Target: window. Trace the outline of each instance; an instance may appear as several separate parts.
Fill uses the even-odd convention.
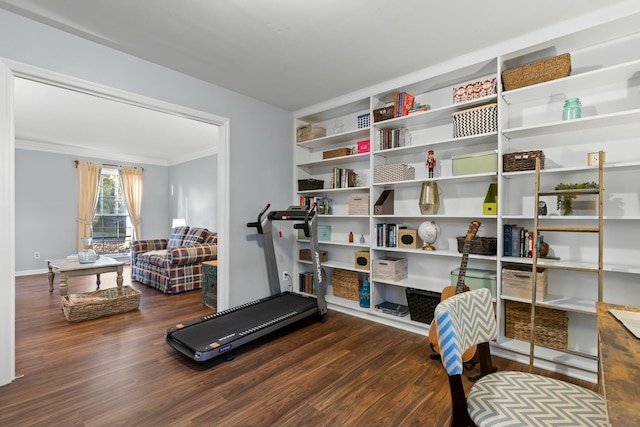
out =
[[[93,246],[97,253],[102,254],[128,254],[130,249],[132,230],[121,182],[119,171],[113,168],[102,168],[101,172],[98,196],[93,223]]]

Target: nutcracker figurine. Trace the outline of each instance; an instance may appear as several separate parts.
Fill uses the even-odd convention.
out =
[[[429,178],[433,178],[434,176],[434,171],[436,167],[436,161],[435,157],[434,152],[433,150],[429,150],[428,153],[426,160],[425,165],[429,170]]]

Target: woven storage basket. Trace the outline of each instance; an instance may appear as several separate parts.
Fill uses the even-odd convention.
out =
[[[333,269],[332,277],[333,295],[339,297],[351,300],[358,301],[359,299],[359,287],[358,272],[339,269]]]
[[[406,294],[409,310],[411,320],[423,323],[430,324],[434,317],[434,309],[441,300],[441,295],[440,293],[412,288],[406,288]]]
[[[497,102],[452,113],[453,125],[453,137],[455,138],[493,132],[497,132]]]
[[[387,120],[393,118],[394,111],[394,107],[392,106],[389,106],[385,107],[379,108],[373,111],[374,117],[374,122],[377,122]]]
[[[415,167],[405,164],[392,164],[388,165],[375,166],[374,170],[374,183],[403,181],[415,179]]]
[[[140,300],[141,292],[128,286],[123,286],[79,294],[72,294],[61,297],[62,309],[68,321],[73,322],[78,322],[130,311],[138,309]]]
[[[569,53],[565,53],[554,57],[544,59],[527,65],[502,72],[502,80],[505,91],[511,90],[556,79],[569,76],[571,71],[571,58]]]
[[[311,190],[322,189],[324,185],[324,181],[323,180],[311,179],[305,179],[301,180],[298,180],[298,191],[304,191]]]
[[[566,349],[568,340],[568,319],[565,311],[536,306],[535,317],[535,342],[542,345],[559,349]],[[506,336],[512,338],[528,342],[530,342],[531,307],[530,304],[506,300],[505,320],[506,324]]]
[[[533,150],[535,151],[530,151],[510,153],[503,154],[503,168],[504,172],[511,172],[520,171],[535,170],[536,158],[540,157],[540,163],[541,169],[544,169],[544,161],[545,157],[543,151],[539,150]]]
[[[491,237],[474,237],[471,241],[469,251],[470,254],[483,255],[496,255],[497,251],[497,238]],[[459,253],[462,253],[464,249],[464,245],[466,238],[465,236],[457,236],[457,248]]]

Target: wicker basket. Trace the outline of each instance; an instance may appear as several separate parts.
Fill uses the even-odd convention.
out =
[[[313,179],[305,179],[301,180],[298,180],[298,191],[306,191],[310,190],[323,189],[324,185],[324,181],[323,180]]]
[[[504,172],[513,172],[520,171],[535,170],[536,162],[536,158],[540,157],[540,163],[541,169],[544,169],[544,161],[545,157],[543,151],[539,150],[533,150],[535,151],[530,151],[510,153],[503,154],[503,168]]]
[[[569,76],[571,71],[571,58],[569,53],[565,53],[554,57],[544,59],[527,65],[502,72],[502,80],[505,91],[511,90],[556,79]]]
[[[394,114],[394,107],[392,106],[389,106],[385,107],[379,108],[373,111],[374,117],[374,122],[377,122],[387,120],[393,118]]]
[[[497,251],[497,238],[491,237],[474,237],[471,241],[469,251],[470,254],[483,255],[496,255]],[[466,236],[457,236],[457,248],[459,253],[463,253]]]
[[[423,323],[429,324],[433,321],[435,308],[441,300],[441,295],[440,293],[412,288],[406,288],[406,296],[411,320]]]
[[[358,272],[339,269],[333,269],[332,277],[333,295],[339,297],[355,301],[359,301],[359,285]]]
[[[72,294],[61,297],[62,309],[68,321],[73,322],[78,322],[130,311],[138,309],[140,300],[141,292],[128,286],[123,286],[79,294]]]
[[[453,125],[453,137],[455,138],[493,132],[497,132],[497,102],[452,113]]]
[[[542,345],[559,349],[566,349],[568,340],[568,319],[565,311],[536,306],[536,314],[535,326],[535,342]],[[530,342],[531,325],[531,308],[530,304],[506,300],[505,320],[506,324],[506,330],[505,334],[507,337]]]
[[[403,181],[415,179],[415,167],[402,163],[385,165],[376,166],[374,169],[374,183]]]

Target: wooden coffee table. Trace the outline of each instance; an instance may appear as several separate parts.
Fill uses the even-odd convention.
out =
[[[123,269],[124,263],[108,257],[101,256],[98,260],[92,263],[82,264],[76,260],[60,259],[53,259],[47,260],[48,264],[49,293],[53,292],[53,284],[55,272],[60,274],[60,283],[59,290],[61,296],[67,295],[68,287],[67,281],[70,277],[90,275],[96,274],[97,278],[96,282],[98,290],[100,285],[100,276],[102,273],[117,272],[117,277],[116,282],[118,287],[123,285]]]

